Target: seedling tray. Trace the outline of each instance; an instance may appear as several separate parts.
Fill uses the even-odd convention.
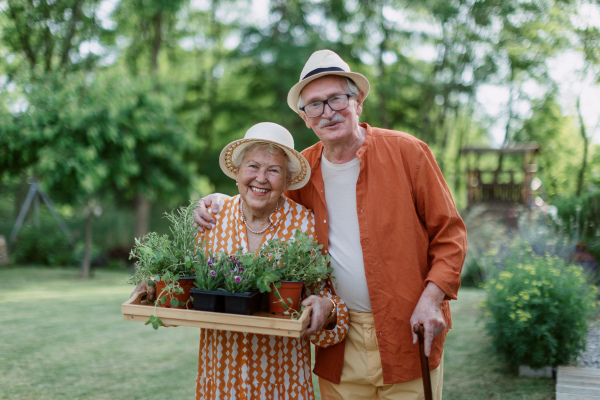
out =
[[[157,315],[165,325],[180,326],[199,328],[214,329],[298,338],[302,336],[310,322],[311,307],[306,307],[298,320],[293,320],[288,316],[280,316],[261,311],[251,315],[242,315],[181,309],[156,307]],[[146,304],[146,293],[144,290],[121,305],[121,310],[125,320],[145,323],[154,312],[154,305]]]

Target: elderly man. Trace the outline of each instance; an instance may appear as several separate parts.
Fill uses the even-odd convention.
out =
[[[301,189],[285,193],[291,198],[315,212],[317,238],[331,256],[336,294],[345,301],[350,311],[350,325],[347,337],[342,343],[326,348],[317,348],[314,372],[318,377],[322,399],[423,399],[419,352],[413,327],[422,324],[425,332],[425,352],[430,358],[432,390],[435,398],[441,399],[443,368],[443,346],[451,321],[448,301],[456,298],[460,283],[460,274],[467,248],[465,227],[433,155],[425,143],[406,133],[375,128],[359,121],[369,89],[369,82],[363,75],[352,72],[347,64],[333,51],[323,50],[313,53],[305,65],[298,82],[288,93],[287,103],[317,136],[321,141],[302,152],[310,163],[312,174],[309,183]],[[313,306],[314,313],[310,328],[312,332],[322,328],[333,309],[332,305],[310,297],[304,302]],[[216,204],[216,197],[209,197],[199,207],[197,222],[202,227],[209,227],[211,220],[204,207]]]

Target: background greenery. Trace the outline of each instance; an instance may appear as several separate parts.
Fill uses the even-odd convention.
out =
[[[4,283],[0,296],[4,328],[0,330],[0,351],[3,367],[0,376],[0,399],[12,400],[45,399],[142,399],[167,395],[175,399],[193,398],[197,369],[199,330],[190,328],[161,328],[156,331],[149,326],[123,320],[119,306],[128,298],[134,286],[123,283],[128,275],[122,271],[108,270],[97,271],[92,280],[81,280],[76,269],[33,267],[0,268],[0,281]],[[462,288],[459,293],[459,300],[451,303],[454,320],[453,327],[448,336],[445,357],[444,398],[452,400],[508,400],[515,399],[543,400],[553,398],[554,383],[552,379],[518,377],[492,356],[482,324],[477,322],[480,314],[477,304],[485,297],[481,289]]]
[[[426,141],[432,147],[460,210],[466,206],[465,160],[458,155],[462,146],[490,144],[493,126],[503,145],[532,141],[541,143],[538,175],[543,181],[540,195],[548,205],[560,201],[569,209],[581,196],[596,192],[600,176],[600,154],[592,140],[598,121],[582,118],[581,96],[565,96],[550,69],[556,60],[577,59],[574,81],[597,82],[600,75],[599,28],[593,19],[600,7],[597,0],[490,1],[394,0],[351,1],[325,0],[212,0],[208,1],[104,0],[69,0],[41,1],[12,0],[0,2],[0,234],[8,237],[31,182],[35,179],[54,202],[60,215],[67,220],[77,244],[71,257],[81,263],[84,277],[95,257],[123,252],[149,230],[163,232],[162,214],[212,190],[231,194],[235,187],[216,165],[222,145],[241,136],[251,125],[266,120],[283,124],[294,133],[297,148],[303,149],[317,140],[285,103],[287,91],[297,81],[304,62],[315,49],[331,48],[371,80],[371,91],[361,118],[372,125],[406,131]],[[492,86],[502,87],[509,95],[497,114],[489,114],[479,89]],[[584,232],[586,240],[597,242],[598,216],[588,213],[593,230]],[[40,235],[22,234],[18,246],[32,248],[22,241],[41,241]],[[27,221],[35,230],[51,230],[52,218],[43,226]],[[62,264],[66,258],[63,250],[48,258]],[[482,165],[497,166],[498,159],[481,159]],[[36,257],[26,261],[19,255],[19,262],[50,262]]]

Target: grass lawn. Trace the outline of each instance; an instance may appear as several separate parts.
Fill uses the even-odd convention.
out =
[[[133,286],[122,283],[128,275],[123,271],[98,270],[90,281],[79,280],[77,269],[35,268],[0,268],[0,315],[4,325],[0,330],[0,399],[70,400],[81,399],[145,399],[149,398],[192,399],[194,395],[199,333],[195,328],[161,328],[157,331],[141,323],[124,321],[119,306],[128,298]],[[554,380],[518,378],[486,353],[486,340],[481,326],[475,323],[478,313],[474,307],[482,297],[481,290],[461,289],[458,302],[452,302],[454,326],[448,337],[445,356],[444,399],[554,399]]]

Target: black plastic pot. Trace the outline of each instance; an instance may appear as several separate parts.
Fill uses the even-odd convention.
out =
[[[251,315],[259,311],[262,306],[262,295],[257,289],[256,291],[243,293],[224,293],[225,308],[225,312],[234,314]]]
[[[197,288],[193,288],[189,291],[193,297],[194,301],[194,309],[200,311],[220,312],[224,312],[225,308],[224,295],[226,295],[226,292],[219,291],[215,291],[203,290]]]

